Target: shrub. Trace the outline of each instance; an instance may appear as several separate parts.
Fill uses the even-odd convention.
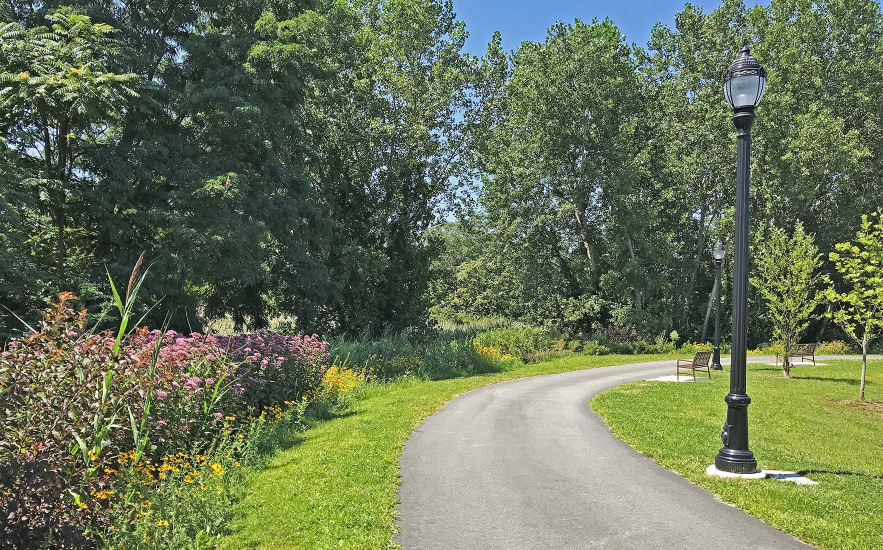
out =
[[[58,303],[45,312],[40,330],[8,345],[0,356],[0,536],[14,548],[95,546],[102,531],[104,540],[136,547],[135,541],[180,548],[184,541],[201,540],[220,529],[220,515],[202,518],[200,510],[214,510],[223,499],[221,454],[228,461],[255,451],[264,431],[256,427],[302,416],[299,399],[307,394],[337,401],[350,387],[351,371],[334,370],[324,379],[327,343],[314,336],[284,336],[266,331],[226,338],[140,329],[96,334],[86,331],[86,312],[73,310],[74,295],[62,292]],[[186,467],[179,460],[184,452],[199,452]],[[127,295],[124,319],[132,302]]]
[[[221,452],[205,455],[178,452],[153,462],[141,459],[131,471],[126,466],[135,456],[124,453],[115,489],[108,499],[113,505],[112,523],[102,533],[101,540],[104,548],[133,548],[154,549],[177,548],[210,548],[211,539],[226,530],[233,491],[231,487],[237,479],[241,463],[234,456]]]
[[[842,355],[856,353],[857,350],[847,342],[838,340],[827,342],[823,342],[818,345],[816,351],[816,355]]]
[[[703,351],[713,351],[713,344],[708,342],[702,343],[695,343],[687,341],[680,347],[678,351],[684,354],[693,355],[698,352]]]
[[[330,346],[336,361],[349,365],[367,379],[391,380],[405,376],[415,376],[431,379],[441,379],[495,371],[505,368],[510,361],[498,348],[501,357],[495,357],[493,353],[483,355],[476,350],[472,337],[461,336],[459,331],[421,334],[413,330],[406,330],[399,333],[386,333],[379,340],[371,341],[366,338],[358,340],[339,339]]]
[[[114,339],[108,335],[90,335],[85,331],[86,311],[74,311],[70,304],[77,298],[71,293],[61,293],[57,304],[45,311],[40,330],[10,344],[7,351],[0,353],[0,507],[0,538],[23,547],[50,545],[87,545],[90,531],[86,526],[100,526],[106,517],[101,508],[89,502],[89,492],[107,489],[109,482],[103,468],[124,440],[121,428],[127,406],[143,400],[141,380],[147,371],[148,357],[136,351],[125,351],[113,357]]]
[[[152,373],[149,386],[150,394],[148,423],[151,451],[154,457],[182,450],[191,450],[195,441],[210,440],[220,427],[222,416],[237,411],[241,393],[231,392],[237,382],[237,365],[231,362],[214,337],[195,333],[185,336],[174,331],[163,332],[140,329],[126,341],[123,349],[129,349],[152,356]]]
[[[425,375],[431,379],[440,379],[493,372],[497,372],[516,363],[516,359],[501,352],[495,348],[485,348],[477,347],[474,341],[466,338],[450,340],[442,336],[435,339],[424,348],[424,355]]]
[[[611,350],[607,347],[602,345],[595,341],[587,341],[582,343],[582,353],[586,355],[592,355],[596,356],[605,355],[609,354]]]
[[[325,364],[329,357],[328,342],[322,340],[316,335],[308,336],[302,335],[288,336],[266,330],[260,330],[254,333],[217,337],[218,345],[240,364],[234,384],[234,393],[242,400],[257,408],[290,401],[296,401],[319,388],[321,383]]]
[[[515,326],[484,331],[475,336],[474,342],[483,347],[498,349],[503,354],[510,355],[525,360],[532,354],[553,349],[557,340],[550,335],[546,330],[534,327],[520,326]],[[564,349],[563,340],[560,348]]]
[[[346,404],[347,394],[361,383],[363,379],[357,372],[347,367],[334,364],[325,371],[320,385],[314,397],[326,401],[332,408],[339,409],[346,409]]]

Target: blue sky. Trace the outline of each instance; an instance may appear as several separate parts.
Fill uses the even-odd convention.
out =
[[[525,40],[540,41],[545,38],[547,29],[558,20],[570,22],[577,18],[589,23],[594,18],[603,19],[608,16],[617,24],[629,43],[646,44],[653,26],[658,21],[673,27],[675,14],[683,8],[685,0],[661,0],[645,2],[638,0],[601,1],[585,0],[454,0],[454,7],[459,19],[465,22],[470,35],[466,45],[466,51],[474,55],[483,55],[495,29],[501,31],[505,49],[512,50]],[[701,6],[707,13],[721,4],[720,0],[692,0],[693,4]]]

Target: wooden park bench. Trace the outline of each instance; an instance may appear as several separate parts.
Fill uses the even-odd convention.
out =
[[[676,377],[678,381],[682,371],[688,370],[692,372],[693,380],[696,381],[696,370],[706,370],[709,379],[711,378],[710,369],[710,365],[709,365],[712,352],[708,351],[704,351],[700,352],[697,352],[692,360],[687,360],[677,359],[677,370]]]
[[[810,359],[814,365],[816,364],[815,355],[815,351],[818,343],[806,343],[797,345],[793,354],[789,355],[789,357],[800,357],[802,364],[806,359]],[[776,355],[776,365],[779,364],[780,355]]]

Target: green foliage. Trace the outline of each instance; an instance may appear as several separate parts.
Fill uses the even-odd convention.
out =
[[[367,337],[357,340],[341,338],[331,342],[331,353],[335,360],[356,370],[371,378],[387,381],[402,377],[415,377],[427,379],[441,379],[498,371],[511,367],[511,362],[500,358],[480,354],[473,345],[473,330],[465,329],[442,330],[436,333],[419,333],[411,328],[398,332],[387,331],[381,338],[372,339]]]
[[[883,213],[877,212],[869,216],[863,214],[861,226],[853,242],[840,243],[836,245],[836,252],[831,252],[830,258],[842,279],[842,291],[838,291],[833,283],[830,283],[825,295],[835,307],[832,317],[848,336],[861,346],[863,357],[859,394],[859,400],[864,400],[868,350],[870,343],[883,333]]]
[[[816,349],[816,354],[821,355],[842,355],[855,353],[855,348],[846,342],[838,340],[819,343]]]
[[[434,234],[441,245],[430,296],[437,315],[503,316],[538,325],[548,321],[570,333],[636,328],[643,340],[674,328],[686,339],[698,340],[715,269],[708,248],[718,238],[732,251],[734,152],[734,132],[721,91],[722,77],[746,37],[769,72],[769,85],[753,130],[752,199],[752,257],[761,253],[773,227],[792,227],[800,220],[824,253],[851,234],[850,211],[874,209],[883,199],[883,188],[878,183],[883,149],[881,113],[868,98],[879,96],[883,64],[880,59],[883,14],[877,2],[833,0],[805,6],[782,0],[750,9],[738,0],[728,0],[712,11],[688,4],[675,18],[675,26],[656,25],[646,47],[625,48],[610,21],[554,25],[543,42],[525,42],[513,52],[503,51],[499,35],[492,40],[474,78],[479,104],[470,112],[473,166],[482,183],[458,220]],[[762,302],[751,303],[749,335],[753,345],[772,338],[772,326],[761,316]],[[729,254],[723,266],[725,308],[732,262]],[[812,321],[807,330],[825,328]]]
[[[488,330],[476,335],[474,342],[478,345],[497,349],[503,354],[511,355],[526,361],[530,360],[532,355],[542,351],[551,350],[555,345],[556,337],[547,330],[535,327],[514,325],[510,327]],[[565,347],[561,344],[560,348]]]
[[[818,270],[821,264],[820,257],[812,236],[805,233],[802,223],[798,222],[794,228],[793,235],[789,238],[784,230],[774,227],[770,228],[768,240],[755,261],[756,275],[750,279],[766,303],[766,315],[772,326],[773,338],[783,346],[783,371],[786,378],[790,376],[790,356],[794,354],[796,347],[814,315],[823,297],[819,290],[821,279]]]
[[[44,297],[62,290],[76,290],[92,313],[100,312],[107,287],[105,264],[113,278],[122,275],[142,250],[155,276],[144,283],[143,296],[178,309],[170,319],[172,329],[197,328],[206,320],[231,317],[236,329],[265,327],[273,315],[296,318],[298,330],[327,329],[358,334],[422,323],[426,315],[427,265],[435,249],[423,237],[463,167],[462,121],[456,115],[465,103],[472,61],[460,52],[466,35],[450,4],[437,0],[355,3],[323,1],[304,3],[173,4],[154,17],[145,5],[89,4],[87,15],[51,4],[16,4],[2,10],[2,51],[0,62],[0,241],[5,257],[0,264],[0,302],[24,319]],[[20,325],[4,313],[1,337]],[[158,323],[163,312],[154,311],[149,319]]]

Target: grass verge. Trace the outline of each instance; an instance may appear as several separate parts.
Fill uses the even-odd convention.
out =
[[[809,543],[829,549],[882,549],[883,543],[883,411],[880,406],[856,405],[860,361],[832,361],[826,366],[798,366],[792,371],[793,379],[783,379],[779,368],[761,365],[748,365],[748,391],[752,398],[750,410],[750,447],[757,457],[760,468],[803,472],[820,485],[802,486],[773,479],[748,481],[715,478],[704,473],[720,446],[719,434],[725,415],[724,397],[728,388],[728,376],[716,376],[710,383],[680,384],[657,382],[636,382],[607,390],[594,398],[590,406],[601,415],[616,436],[665,467],[762,520]],[[883,366],[879,360],[868,365],[868,397],[883,401]]]
[[[354,401],[347,415],[317,424],[306,431],[298,444],[275,455],[266,467],[250,477],[245,495],[236,508],[231,535],[220,540],[220,547],[227,550],[251,550],[349,548],[396,548],[394,541],[399,467],[398,462],[406,440],[423,419],[441,408],[445,402],[462,393],[488,384],[522,377],[670,358],[659,355],[628,356],[608,355],[604,356],[573,356],[538,364],[521,366],[499,373],[436,381],[406,380],[388,384],[367,386]]]

